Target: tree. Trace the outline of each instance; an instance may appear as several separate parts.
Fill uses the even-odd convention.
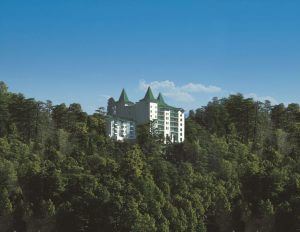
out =
[[[8,108],[9,102],[9,97],[7,93],[7,89],[6,85],[2,82],[0,82],[0,136],[4,136],[6,135],[8,131],[7,131],[9,126],[8,121],[9,123],[9,117],[10,117]]]
[[[107,111],[107,115],[111,115],[112,116],[116,114],[116,103],[114,99],[115,98],[109,98],[108,100]]]
[[[67,125],[67,112],[68,110],[65,104],[59,104],[61,105],[54,106],[52,110],[52,117],[55,124],[57,128],[61,129],[66,127]]]
[[[0,231],[79,231],[83,232],[96,231],[155,231],[159,232],[182,231],[221,231],[259,231],[292,232],[300,229],[300,169],[300,117],[298,104],[272,106],[269,101],[264,103],[245,98],[239,94],[220,99],[215,98],[205,106],[200,108],[186,120],[186,139],[184,143],[165,143],[163,136],[159,134],[155,121],[139,127],[137,141],[118,142],[107,137],[105,132],[106,116],[96,113],[89,115],[82,110],[80,105],[75,103],[68,106],[64,104],[53,106],[50,101],[44,103],[20,94],[10,93],[4,83],[0,84]]]
[[[124,158],[124,170],[125,174],[129,177],[139,177],[142,175],[143,169],[144,164],[143,163],[142,152],[138,145],[134,145],[131,150],[129,150],[126,154]]]
[[[271,115],[271,119],[273,124],[276,129],[284,129],[286,125],[286,110],[284,104],[278,104],[280,105],[276,105],[272,108]]]
[[[8,88],[6,84],[2,81],[0,81],[0,94],[7,94],[8,90]]]

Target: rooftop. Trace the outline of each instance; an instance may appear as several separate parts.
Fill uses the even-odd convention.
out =
[[[154,96],[151,87],[149,86],[145,95],[143,99],[139,100],[141,101],[145,101],[157,103],[159,106],[165,108],[169,110],[178,110],[183,111],[183,109],[182,108],[178,108],[168,105],[165,101],[163,97],[162,93],[159,93],[157,100]],[[126,92],[124,88],[122,91],[118,102],[126,104],[133,105],[134,103],[130,101]]]
[[[129,100],[128,96],[124,88],[123,89],[120,96],[119,101],[120,102],[129,104],[127,103],[132,104],[134,103],[130,101]]]

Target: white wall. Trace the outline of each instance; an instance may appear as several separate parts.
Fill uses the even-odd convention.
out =
[[[185,122],[184,113],[180,111],[178,111],[178,142],[183,142],[185,138]]]
[[[158,118],[158,107],[157,103],[154,103],[150,102],[149,107],[149,111],[150,109],[149,115],[150,121],[155,120],[159,119]]]
[[[171,128],[170,122],[171,112],[169,111],[164,111],[164,137],[166,142],[166,139],[169,135],[170,137],[170,126]]]
[[[114,119],[109,119],[108,122],[108,126],[107,130],[108,132],[108,136],[115,139],[119,141],[122,141],[126,139],[136,139],[136,126],[135,122],[131,121],[122,120]]]

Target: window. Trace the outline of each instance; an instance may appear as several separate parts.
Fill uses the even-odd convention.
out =
[[[180,127],[181,126],[184,124],[180,123]]]
[[[168,128],[170,127],[166,127],[166,130],[170,129]]]
[[[179,130],[182,131],[182,128]]]
[[[180,133],[180,136],[182,136],[182,133]]]

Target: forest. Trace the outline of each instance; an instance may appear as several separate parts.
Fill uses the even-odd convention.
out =
[[[293,232],[300,231],[300,107],[297,103],[272,105],[269,101],[259,102],[240,94],[232,95],[222,99],[214,98],[206,105],[190,112],[186,122],[186,139],[184,143],[172,144],[164,144],[154,130],[149,131],[150,124],[138,127],[138,139],[134,142],[116,142],[105,135],[105,112],[101,107],[91,115],[84,112],[79,103],[53,105],[51,101],[43,102],[30,98],[26,98],[23,94],[10,92],[6,84],[0,81],[0,232],[175,232]]]

